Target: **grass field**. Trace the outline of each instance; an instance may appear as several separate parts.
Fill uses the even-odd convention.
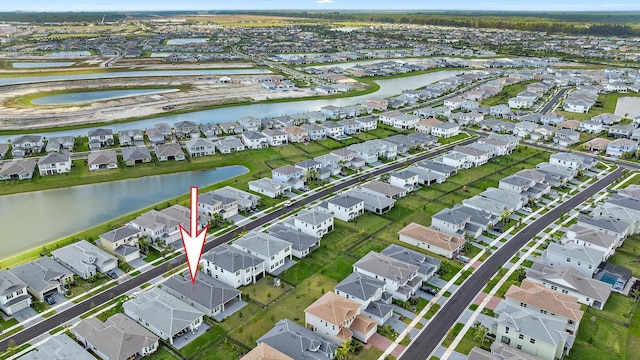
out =
[[[514,97],[519,93],[525,90],[529,84],[533,83],[535,81],[527,81],[519,83],[505,86],[504,86],[502,91],[496,95],[488,98],[484,100],[482,100],[481,104],[487,106],[494,106],[500,104],[507,104],[509,99],[510,98]]]

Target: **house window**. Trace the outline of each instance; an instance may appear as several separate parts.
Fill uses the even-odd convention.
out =
[[[521,351],[522,347],[521,345],[517,345],[516,347],[519,351],[520,349]]]
[[[570,258],[566,258],[566,260],[567,262],[571,262],[571,259]]]
[[[505,333],[508,334],[509,332],[509,327],[505,327]]]
[[[523,334],[519,334],[518,338],[519,336],[519,339],[524,339],[524,335]]]
[[[531,338],[530,341],[530,343],[535,344],[536,340],[533,338]]]

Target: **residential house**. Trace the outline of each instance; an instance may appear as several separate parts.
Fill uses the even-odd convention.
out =
[[[399,240],[415,246],[452,259],[457,252],[460,251],[465,242],[464,238],[459,237],[434,229],[415,223],[410,223],[398,232]]]
[[[237,206],[239,211],[255,210],[260,200],[260,196],[244,191],[235,188],[230,186],[226,186],[218,189],[205,194],[210,194],[217,195],[223,198],[233,199],[237,202]]]
[[[577,176],[579,170],[566,167],[560,165],[552,164],[544,162],[540,163],[536,166],[536,171],[541,172],[545,174],[545,181],[550,185],[556,187],[563,186],[569,182],[572,179]]]
[[[200,264],[203,269],[203,273],[208,275],[226,284],[235,288],[252,284],[265,276],[265,265],[264,260],[256,256],[226,244],[222,244],[205,253],[201,257]]]
[[[337,343],[327,340],[310,330],[288,319],[284,319],[277,322],[273,328],[257,340],[258,345],[264,343],[294,359],[322,360],[333,359],[339,346]]]
[[[315,124],[304,124],[300,126],[300,128],[306,131],[308,136],[309,140],[313,141],[318,140],[322,140],[326,138],[327,136],[326,128],[322,126]]]
[[[27,285],[17,277],[7,270],[0,270],[0,308],[6,315],[11,316],[19,311],[30,307],[32,303],[31,296],[28,294]]]
[[[64,150],[73,151],[75,146],[75,136],[55,136],[48,139],[45,150],[47,153],[52,152],[61,152]],[[4,152],[0,152],[0,155],[4,156]]]
[[[577,244],[573,242],[567,242],[564,244],[560,244],[552,242],[548,246],[543,253],[540,261],[548,265],[557,266],[564,265],[568,265],[572,266],[586,276],[593,277],[593,276],[601,262],[605,260],[605,252],[594,248]]]
[[[630,139],[636,129],[636,126],[630,125],[616,125],[609,127],[609,129],[608,136],[617,139],[619,138]]]
[[[217,136],[222,134],[222,130],[220,128],[217,124],[209,123],[211,124],[204,124],[200,126],[200,129],[206,138],[208,138],[212,139],[217,138]]]
[[[116,313],[103,322],[96,317],[90,317],[82,320],[70,330],[80,344],[94,353],[104,360],[124,360],[137,358],[138,356],[143,357],[151,354],[157,350],[159,345],[159,338],[149,331],[124,314],[120,313]]]
[[[190,230],[190,210],[184,206],[178,205],[174,205],[161,211],[151,210],[139,216],[130,222],[130,225],[144,232],[150,241],[167,245],[172,243],[181,239],[179,226],[181,225],[188,233]],[[207,218],[202,215],[197,219],[198,231],[208,224]]]
[[[224,154],[228,154],[233,152],[237,152],[245,150],[245,144],[241,140],[234,136],[227,136],[222,138],[215,142],[215,147],[220,153]]]
[[[249,254],[254,255],[264,260],[264,264],[265,270],[269,273],[279,273],[279,269],[284,266],[287,260],[291,260],[291,244],[276,237],[266,233],[256,231],[252,231],[236,240],[232,244],[232,246]]]
[[[549,113],[543,114],[542,115],[539,121],[543,124],[548,125],[552,125],[556,126],[561,123],[565,121],[565,120],[564,116],[558,113],[552,112]]]
[[[114,169],[118,167],[117,162],[117,156],[115,150],[102,150],[100,151],[93,151],[88,154],[88,163],[90,171],[110,169]]]
[[[415,126],[415,131],[430,134],[433,126],[436,125],[442,124],[443,122],[439,120],[434,117],[431,117],[426,119],[418,121]]]
[[[560,145],[558,146],[566,147],[575,143],[579,142],[580,134],[576,131],[568,129],[562,129],[557,131],[553,139],[554,143]]]
[[[504,117],[511,112],[511,108],[508,106],[504,104],[499,104],[494,106],[490,107],[490,112],[488,113],[492,116],[497,117]]]
[[[407,169],[401,170],[390,173],[389,178],[389,183],[394,186],[404,188],[409,192],[415,190],[419,188],[418,183],[418,174],[412,171]]]
[[[633,154],[637,151],[638,147],[638,143],[632,140],[626,139],[617,139],[608,144],[606,151],[606,156],[619,157],[626,153]]]
[[[472,166],[477,167],[483,165],[487,163],[489,159],[489,153],[486,151],[471,147],[469,146],[459,145],[454,147],[453,151],[466,155],[466,162]]]
[[[264,134],[257,131],[244,131],[241,136],[242,141],[248,149],[261,149],[266,148],[269,146],[267,137]]]
[[[564,330],[565,324],[562,320],[530,312],[518,307],[506,306],[499,314],[495,330],[496,340],[529,354],[535,355],[538,359],[551,360],[561,359],[568,354],[571,347],[575,340],[575,336],[570,334]]]
[[[346,222],[351,221],[358,217],[364,213],[364,201],[358,198],[343,194],[331,198],[319,204],[316,208],[320,211],[330,214],[339,219]]]
[[[597,205],[592,214],[597,217],[608,217],[615,220],[630,224],[626,234],[633,235],[640,232],[640,199],[618,195],[614,195],[603,203]]]
[[[300,168],[289,165],[284,166],[279,168],[272,169],[272,179],[281,183],[286,184],[292,188],[299,190],[303,188],[305,183],[307,174],[305,170]]]
[[[373,278],[383,280],[386,284],[386,291],[392,294],[393,298],[406,301],[411,297],[415,296],[417,290],[422,283],[421,277],[418,273],[418,266],[401,261],[394,258],[371,251],[366,255],[356,262],[353,266],[354,271]]]
[[[51,252],[52,258],[72,271],[77,275],[85,280],[95,276],[99,273],[105,273],[117,268],[117,259],[103,250],[85,240],[82,240],[55,250]]]
[[[45,256],[24,264],[14,267],[9,270],[14,276],[27,285],[28,292],[30,293],[40,301],[44,301],[45,296],[55,293],[64,294],[66,291],[65,286],[73,282],[73,273],[52,259]]]
[[[332,105],[328,105],[320,108],[321,113],[322,113],[327,116],[327,118],[336,120],[341,119],[346,117],[346,113],[345,112],[342,108]]]
[[[26,155],[40,153],[44,149],[45,145],[44,137],[39,135],[20,135],[13,139],[11,143],[12,145],[12,154],[14,158],[20,158]]]
[[[192,138],[186,142],[185,147],[189,157],[193,158],[198,157],[207,156],[215,154],[215,144],[212,140],[205,138]]]
[[[400,187],[392,185],[388,183],[376,180],[373,180],[359,186],[363,191],[382,195],[388,198],[396,200],[403,197],[407,195],[407,189]]]
[[[602,132],[604,129],[604,124],[600,122],[593,120],[588,120],[580,123],[580,125],[578,128],[579,131],[596,134]]]
[[[583,143],[582,147],[589,151],[594,152],[595,152],[596,154],[607,150],[608,145],[613,141],[607,139],[601,138],[595,138]],[[638,140],[640,140],[640,132],[638,135]],[[632,137],[632,140],[638,141]]]
[[[124,147],[125,146],[139,145],[144,145],[144,137],[142,131],[139,129],[133,129],[129,130],[124,130],[118,131],[118,139],[120,146]]]
[[[308,235],[320,238],[333,230],[334,224],[333,215],[314,210],[309,210],[303,209],[292,218],[286,219],[283,224],[287,227],[304,233]]]
[[[100,235],[100,246],[110,253],[116,256],[120,261],[129,262],[141,257],[138,243],[143,234],[141,230],[129,224]]]
[[[483,197],[506,205],[509,210],[513,211],[517,211],[523,208],[527,203],[529,199],[528,195],[523,194],[519,194],[507,190],[490,187],[478,195]]]
[[[238,303],[241,301],[241,291],[238,290],[206,274],[199,274],[193,283],[188,272],[183,273],[174,275],[168,278],[163,284],[162,290],[179,299],[210,317],[216,317],[227,309],[226,308]]]
[[[295,359],[287,355],[263,342],[259,344],[240,359],[241,360],[295,360]]]
[[[200,311],[157,287],[154,287],[123,303],[122,307],[126,315],[146,328],[162,339],[166,340],[171,344],[178,337],[189,332],[194,334],[203,323],[203,312]]]
[[[69,153],[60,153],[52,152],[38,159],[38,166],[39,172],[41,176],[66,173],[70,172],[72,164],[71,159]]]
[[[89,146],[91,150],[97,150],[101,148],[101,147],[112,146],[116,143],[114,143],[113,131],[111,129],[100,128],[96,129],[88,131],[88,136]]]
[[[146,130],[146,134],[149,140],[152,144],[160,144],[164,143],[166,139],[165,135],[164,135],[155,128],[149,128],[147,129]]]
[[[278,129],[274,130],[268,129],[262,130],[262,134],[266,136],[268,145],[271,146],[276,146],[285,145],[289,142],[288,140],[288,136],[287,132]]]
[[[591,120],[602,123],[602,124],[610,126],[621,121],[622,120],[622,116],[609,113],[602,113],[591,118]]]
[[[195,138],[200,136],[200,134],[197,123],[193,121],[181,121],[173,124],[174,126],[176,137],[181,138]]]
[[[32,158],[26,159],[14,159],[3,163],[0,169],[0,180],[20,180],[31,179],[35,170],[36,164],[36,159]]]
[[[283,129],[287,136],[288,143],[308,142],[310,138],[307,131],[297,126],[285,126]]]
[[[362,128],[362,124],[359,122],[355,120],[351,119],[346,119],[336,122],[342,126],[343,126],[343,131],[345,135],[351,135],[356,134],[360,132]]]
[[[412,264],[418,267],[418,274],[422,279],[422,281],[426,281],[437,273],[436,272],[440,269],[441,261],[438,259],[410,249],[395,244],[391,244],[381,251],[381,254],[409,264]]]
[[[537,313],[556,318],[565,321],[565,330],[574,336],[585,313],[579,309],[581,306],[577,303],[578,298],[574,296],[550,289],[539,283],[524,279],[520,286],[511,285],[505,294],[505,300],[508,305],[515,307],[521,307],[532,313]]]
[[[573,267],[568,265],[562,266],[551,266],[538,262],[534,262],[532,268],[527,271],[526,275],[529,280],[539,283],[550,289],[577,297],[579,302],[596,308],[602,310],[610,295],[611,291],[611,285],[585,276]]]
[[[377,119],[371,116],[366,116],[368,117],[364,117],[356,118],[355,121],[361,124],[361,131],[369,131],[377,129]]]
[[[525,109],[532,108],[534,104],[534,100],[528,97],[523,97],[517,96],[508,99],[508,106],[512,109]]]
[[[361,313],[376,321],[378,326],[382,326],[393,316],[393,306],[390,304],[391,300],[390,294],[385,291],[387,285],[383,280],[374,278],[357,272],[353,272],[342,281],[335,286],[335,293],[345,298],[361,304]]]
[[[248,185],[250,190],[272,198],[280,197],[291,191],[291,186],[281,182],[273,180],[269,178],[261,178],[261,179],[249,181]]]
[[[571,153],[567,153],[559,152],[550,155],[549,163],[565,167],[571,169],[584,170],[588,170],[597,164],[597,160],[593,158],[575,154]]]
[[[383,214],[394,208],[395,200],[386,196],[382,194],[369,191],[360,188],[356,188],[345,192],[346,195],[363,201],[365,210],[372,212],[376,214]]]
[[[153,148],[158,161],[180,161],[185,160],[185,155],[179,143],[168,143],[166,144],[154,144]]]
[[[320,246],[320,238],[308,235],[299,231],[296,231],[282,225],[275,225],[268,229],[269,234],[270,234],[281,240],[285,241],[291,244],[291,254],[297,258],[304,258],[311,252]]]
[[[444,122],[446,123],[432,125],[431,130],[431,135],[443,138],[447,138],[455,136],[460,133],[460,129],[459,124],[451,122]]]
[[[31,351],[15,359],[21,360],[34,360],[57,359],[90,360],[95,360],[95,357],[92,355],[79,344],[64,333],[61,333],[57,335],[49,337],[45,342],[38,345],[35,350]]]
[[[361,304],[357,302],[343,297],[333,292],[327,292],[305,309],[305,327],[309,328],[313,331],[330,340],[335,342],[342,343],[353,338],[366,343],[371,336],[377,331],[377,321],[360,314],[360,310]]]
[[[137,164],[142,164],[151,162],[152,157],[150,152],[148,148],[144,146],[133,146],[131,147],[125,147],[121,149],[122,153],[122,157],[124,162],[127,166],[133,166]]]
[[[238,122],[242,128],[246,131],[252,131],[256,132],[261,130],[260,129],[261,124],[260,120],[252,116],[246,116],[239,119]]]
[[[326,136],[335,139],[340,139],[344,137],[345,136],[344,131],[344,126],[338,123],[329,121],[321,125],[321,126],[325,128]]]
[[[619,242],[618,238],[619,234],[607,233],[597,228],[599,224],[596,222],[586,220],[590,218],[584,218],[582,219],[590,222],[588,223],[580,223],[571,225],[567,230],[564,241],[566,243],[574,243],[577,245],[596,250],[603,253],[602,261],[605,261],[614,254]]]

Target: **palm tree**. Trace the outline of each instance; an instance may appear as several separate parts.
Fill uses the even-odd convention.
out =
[[[336,350],[336,358],[339,360],[347,360],[347,358],[348,354],[354,351],[355,347],[355,346],[352,341],[352,339],[348,339],[341,344],[341,347]]]

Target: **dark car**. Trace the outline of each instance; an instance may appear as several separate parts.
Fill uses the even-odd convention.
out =
[[[429,294],[434,296],[437,295],[438,292],[439,291],[431,287],[427,286],[421,286],[420,289]]]
[[[118,277],[118,275],[113,271],[111,271],[106,274],[113,279],[117,279]]]
[[[45,297],[45,301],[50,305],[56,304],[55,303],[55,298],[54,300],[53,296],[49,295]]]

